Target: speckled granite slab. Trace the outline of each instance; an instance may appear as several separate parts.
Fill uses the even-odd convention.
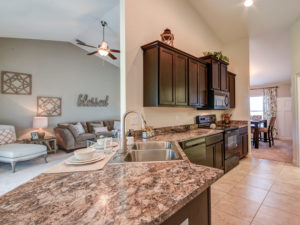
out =
[[[0,197],[0,224],[94,224],[126,225],[147,224],[160,224],[205,190],[223,174],[221,170],[193,164],[189,162],[179,145],[176,143],[184,160],[172,162],[107,164],[103,170],[96,171],[52,174],[42,174],[12,191]],[[175,140],[179,141],[218,133],[221,131],[197,129],[189,131],[185,134],[180,133],[169,135],[163,135],[152,138],[154,140]]]

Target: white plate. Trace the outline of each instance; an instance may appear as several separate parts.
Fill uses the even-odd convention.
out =
[[[104,149],[104,145],[100,145],[97,143],[94,145],[90,146],[91,148],[100,149]],[[109,143],[106,147],[107,148],[112,148],[118,146],[118,143],[116,142],[112,142],[111,146]]]
[[[93,158],[88,160],[79,160],[75,158],[75,156],[70,157],[69,159],[65,160],[65,164],[70,165],[81,165],[88,164],[92,163],[97,162],[105,158],[105,155],[101,153],[95,153]]]

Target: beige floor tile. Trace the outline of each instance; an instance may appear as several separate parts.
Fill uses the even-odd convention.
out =
[[[299,167],[289,166],[284,166],[284,167],[281,172],[277,178],[277,180],[285,182],[292,183],[298,185],[300,185],[300,169]]]
[[[239,184],[239,185],[234,186],[234,188],[230,190],[230,194],[250,200],[260,203],[262,203],[266,196],[268,192],[268,191],[262,189],[249,186]]]
[[[295,200],[295,198],[284,195],[271,192],[269,192],[263,203],[264,206],[268,206],[271,207],[284,211],[288,213],[294,214],[300,216],[300,201]]]
[[[238,218],[224,212],[218,210],[214,208],[212,208],[212,225],[247,225],[251,224],[247,221],[242,220]]]
[[[241,180],[240,184],[244,185],[248,185],[253,187],[260,188],[265,190],[269,190],[274,182],[274,180],[273,179],[263,178],[258,176],[252,175],[246,175],[243,180]]]
[[[300,186],[293,184],[280,182],[276,181],[272,186],[270,190],[271,191],[279,194],[283,194],[294,198],[300,199]]]
[[[238,217],[238,218],[248,222],[251,222],[256,213],[259,208],[260,204],[254,201],[249,200],[240,197],[227,194],[227,195],[222,198],[214,207],[217,210],[230,214],[230,215]]]
[[[300,217],[271,207],[265,206],[261,206],[261,207],[258,212],[254,219],[252,224],[257,225],[299,225],[300,223]]]
[[[211,189],[211,205],[212,207],[226,195],[226,193],[224,192],[213,189]]]
[[[216,190],[221,191],[226,193],[232,189],[236,183],[234,182],[229,181],[225,180],[223,180],[222,178],[220,179],[211,186],[212,190]]]

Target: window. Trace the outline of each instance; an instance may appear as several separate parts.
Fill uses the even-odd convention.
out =
[[[263,96],[259,96],[255,97],[250,97],[250,115],[252,116],[257,115],[261,115],[263,118]]]

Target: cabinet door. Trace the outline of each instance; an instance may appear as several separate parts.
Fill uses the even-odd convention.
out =
[[[179,54],[175,54],[174,57],[174,66],[173,70],[175,79],[175,101],[176,105],[179,105],[184,106],[188,105],[188,82],[187,63],[187,57]]]
[[[204,106],[208,105],[208,74],[206,65],[204,65],[200,63],[198,63],[199,67],[199,85],[198,83],[199,88],[198,93],[199,91],[199,104],[200,106]]]
[[[246,156],[248,153],[248,134],[246,134],[242,136],[243,142],[243,148],[242,146],[243,152],[243,156]]]
[[[240,155],[239,153],[241,159],[244,155],[243,152],[243,135],[239,135],[239,141],[238,148]]]
[[[189,105],[192,106],[198,106],[199,104],[199,96],[198,91],[199,79],[199,75],[198,62],[190,59],[189,62]]]
[[[228,91],[227,78],[227,65],[226,65],[222,63],[220,65],[220,74],[221,90],[224,91]]]
[[[206,149],[206,161],[204,165],[203,163],[203,165],[211,167],[214,167],[214,157],[215,145],[213,144],[214,145],[207,146]]]
[[[174,75],[173,71],[174,67],[174,54],[173,52],[163,48],[160,48],[160,66],[159,73],[160,71],[159,78],[159,104],[162,105],[175,105],[175,90]]]
[[[235,75],[230,73],[228,73],[228,78],[227,76],[228,84],[228,90],[230,94],[230,108],[235,108]]]
[[[222,142],[220,142],[215,145],[215,158],[214,167],[220,169],[224,169],[224,164],[223,166],[224,158],[224,143]]]
[[[211,77],[212,81],[211,79],[211,87],[212,89],[216,89],[220,90],[221,86],[220,85],[220,63],[218,61],[214,60],[212,60],[212,64],[211,67],[212,65]]]

